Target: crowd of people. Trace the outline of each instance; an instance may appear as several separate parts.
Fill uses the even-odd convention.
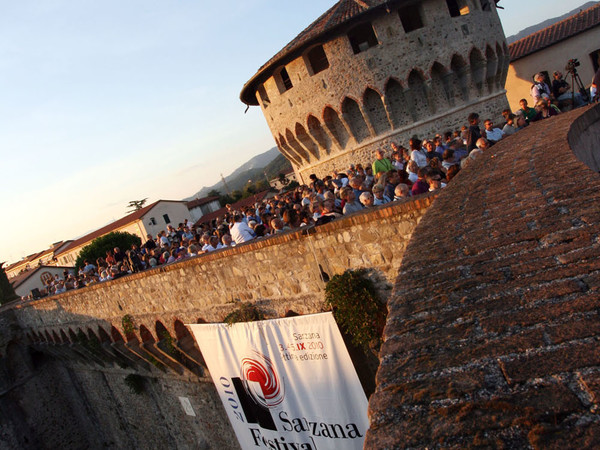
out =
[[[62,278],[58,275],[48,282],[44,294],[55,294],[124,276],[133,273],[176,262],[202,254],[232,247],[250,241],[314,225],[318,226],[352,213],[445,188],[455,176],[476,158],[505,137],[517,133],[532,122],[545,119],[561,113],[554,102],[556,96],[539,94],[540,90],[532,88],[532,96],[539,93],[535,108],[530,108],[526,99],[521,100],[519,110],[514,112],[508,109],[502,112],[504,122],[497,127],[490,118],[482,121],[476,112],[467,117],[468,123],[461,130],[445,132],[424,140],[414,137],[408,141],[408,148],[392,141],[389,148],[376,149],[372,165],[352,164],[344,170],[337,170],[322,178],[311,174],[310,183],[236,211],[228,204],[226,214],[209,222],[201,222],[196,225],[181,222],[177,228],[170,225],[155,236],[148,235],[145,243],[139,247],[135,245],[125,251],[116,247],[95,261],[86,261],[76,274],[65,271]]]

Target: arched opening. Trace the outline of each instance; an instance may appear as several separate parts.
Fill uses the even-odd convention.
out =
[[[495,79],[497,71],[498,65],[498,60],[496,55],[493,49],[488,45],[486,48],[486,82],[489,94],[495,91]]]
[[[198,365],[202,371],[202,375],[203,377],[206,366],[205,361],[196,343],[195,339],[184,324],[179,320],[174,321],[174,326],[179,348],[186,356],[188,358]],[[207,323],[205,322],[196,322],[199,323]]]
[[[62,342],[59,336],[56,331],[53,330],[52,333],[53,340],[55,344],[62,344]]]
[[[498,56],[497,84],[498,90],[504,89],[510,61],[510,55],[506,52],[498,42],[496,45],[496,52]]]
[[[370,137],[370,133],[359,106],[357,102],[347,96],[342,103],[342,115],[352,134],[357,143],[359,143]]]
[[[349,140],[349,135],[347,130],[342,122],[339,118],[337,112],[330,107],[325,107],[323,114],[323,118],[324,124],[327,128],[341,149],[345,148]]]
[[[373,129],[376,135],[384,134],[390,130],[390,125],[382,98],[380,94],[371,88],[366,88],[363,99],[364,108]]]
[[[297,138],[303,146],[305,148],[306,148],[311,155],[313,160],[319,160],[319,152],[318,147],[308,134],[305,129],[300,123],[296,123],[295,127],[295,131]]]
[[[158,321],[156,323],[156,332],[159,339],[157,347],[164,355],[175,363],[180,365],[192,372],[200,376],[203,376],[203,369],[191,359],[186,356],[184,352],[181,351],[178,341],[171,335],[162,322]]]
[[[107,343],[109,343],[110,345],[111,341],[110,337],[108,334],[102,327],[98,327],[98,336],[102,344]]]
[[[318,144],[321,149],[325,150],[326,154],[330,154],[331,150],[331,140],[327,134],[323,129],[318,119],[312,115],[309,115],[307,121],[308,131],[313,138]]]
[[[407,107],[407,103],[403,88],[400,82],[392,78],[388,82],[385,89],[385,99],[392,122],[393,128],[396,129],[409,124],[416,119],[411,115],[411,110]]]
[[[474,90],[477,96],[483,95],[483,87],[485,79],[486,73],[486,62],[482,54],[477,48],[473,48],[469,56],[470,70],[471,74],[471,78],[473,85]]]
[[[279,133],[279,140],[276,139],[279,151],[290,161],[294,164],[301,165],[302,163],[301,159],[287,144],[284,137]]]
[[[52,344],[56,343],[55,342],[47,329],[45,332],[46,339],[48,343]],[[76,337],[75,336],[72,330],[68,330],[70,331],[70,336],[72,332],[72,338]],[[73,342],[76,340],[72,339]]]
[[[414,111],[414,112],[417,121],[429,117],[430,113],[427,97],[427,95],[424,78],[420,71],[413,69],[410,73],[408,78],[409,96],[409,105]]]
[[[123,337],[117,328],[113,326],[111,326],[111,337],[113,342],[122,342],[124,343],[125,341]]]
[[[446,109],[453,101],[451,94],[450,82],[447,75],[447,70],[439,62],[435,62],[432,67],[431,71],[432,107],[433,111],[440,111]]]
[[[157,349],[156,345],[157,341],[156,340],[148,328],[144,325],[140,325],[139,329],[140,331],[140,337],[142,340],[142,344],[141,348],[147,353],[149,362],[159,369],[164,371],[166,367],[168,367],[180,374],[184,372],[182,369],[177,363],[166,357],[162,352]]]
[[[451,63],[451,70],[453,74],[452,81],[452,92],[454,93],[455,103],[459,104],[469,100],[469,90],[468,69],[465,60],[459,55],[455,54],[452,58]]]
[[[125,339],[116,327],[112,326],[110,334],[112,341],[111,346],[113,350],[122,356],[128,364],[133,364],[148,370],[149,368],[147,360],[139,354],[140,350],[138,341],[134,335],[134,339],[126,344]]]
[[[300,144],[296,139],[293,133],[288,129],[286,129],[286,139],[287,143],[295,152],[301,156],[304,161],[308,163],[310,160],[307,152]]]
[[[308,71],[311,76],[316,74],[329,68],[329,62],[327,58],[326,54],[322,45],[317,45],[309,50],[305,55],[305,60]]]

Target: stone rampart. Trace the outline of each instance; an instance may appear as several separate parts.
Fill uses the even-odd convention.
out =
[[[20,327],[27,333],[44,334],[78,329],[103,327],[109,335],[112,326],[125,336],[122,318],[128,314],[138,326],[143,324],[154,333],[156,321],[162,322],[172,335],[176,334],[174,324],[177,319],[185,323],[195,323],[199,320],[218,323],[242,301],[256,303],[272,317],[281,317],[290,309],[301,314],[321,312],[325,285],[324,279],[351,269],[365,267],[375,270],[383,282],[391,285],[401,264],[403,253],[414,229],[433,199],[431,195],[419,199],[377,208],[365,213],[359,213],[322,226],[285,234],[220,251],[97,285],[47,298],[16,304],[14,308]]]
[[[369,399],[371,425],[365,448],[597,448],[600,444],[600,313],[600,208],[598,204],[600,181],[596,165],[599,158],[598,133],[600,106],[580,109],[538,122],[495,145],[455,178],[436,200],[413,234],[390,300],[375,394]]]

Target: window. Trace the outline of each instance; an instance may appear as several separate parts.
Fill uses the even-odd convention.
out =
[[[309,73],[312,75],[316,74],[330,67],[327,57],[323,48],[320,44],[312,49],[307,53],[306,58],[308,62]]]
[[[469,14],[470,11],[468,6],[466,0],[446,0],[449,11],[451,17],[456,17]]]
[[[149,224],[152,225],[156,225],[157,223],[155,218],[153,217],[152,216],[149,220]]]
[[[169,224],[171,222],[169,217],[168,214],[165,214],[164,213],[163,218],[165,222],[165,224]]]
[[[598,71],[600,62],[600,49],[589,54],[590,57],[593,65],[594,73],[597,71]]]
[[[265,88],[263,84],[258,87],[258,92],[260,99],[262,103],[265,108],[270,104],[270,100],[267,93]]]
[[[376,36],[372,26],[370,23],[366,23],[355,26],[348,34],[348,37],[353,50],[354,54],[357,54],[370,48],[378,45],[379,43]]]
[[[423,27],[424,26],[419,5],[410,5],[399,9],[399,14],[404,31],[407,33]]]
[[[276,83],[280,93],[284,93],[293,87],[293,85],[289,75],[285,67],[283,67],[275,77]]]
[[[490,12],[492,10],[490,0],[481,0],[481,5],[482,11],[486,11]]]

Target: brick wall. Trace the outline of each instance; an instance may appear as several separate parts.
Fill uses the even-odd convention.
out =
[[[441,195],[420,223],[407,250],[391,300],[377,379],[378,387],[369,404],[371,423],[366,448],[439,447],[578,448],[597,448],[600,442],[600,343],[600,318],[598,314],[600,282],[600,209],[598,205],[599,175],[575,158],[574,152],[598,161],[597,130],[600,109],[596,107],[577,110],[535,124],[498,144],[457,177]]]

